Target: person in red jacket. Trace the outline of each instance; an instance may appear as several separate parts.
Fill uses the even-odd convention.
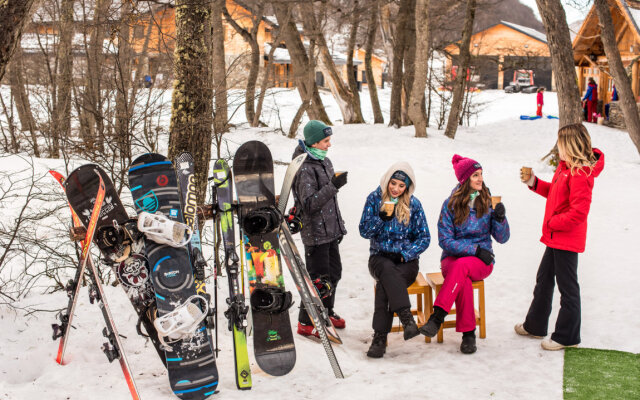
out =
[[[536,114],[537,116],[542,117],[542,109],[544,102],[543,97],[543,93],[545,89],[544,87],[541,87],[537,89],[537,110]]]
[[[559,311],[554,331],[550,337],[542,341],[541,345],[544,350],[558,350],[568,347],[576,347],[580,342],[581,307],[580,292],[577,275],[578,253],[584,252],[585,248],[588,215],[590,208],[594,179],[599,176],[604,167],[604,155],[599,149],[592,148],[589,133],[582,124],[573,124],[562,127],[558,132],[557,144],[560,161],[551,182],[542,181],[532,173],[528,180],[523,180],[531,190],[547,198],[541,240],[547,247],[541,261],[537,274],[533,298],[524,323],[516,324],[515,331],[520,335],[541,338],[546,336],[551,311],[555,280],[561,295]]]

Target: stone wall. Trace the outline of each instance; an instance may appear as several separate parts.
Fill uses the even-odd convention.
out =
[[[626,129],[626,127],[624,119],[624,115],[620,106],[619,101],[610,102],[609,119],[606,125],[620,129]],[[640,113],[640,105],[638,102],[636,105]]]

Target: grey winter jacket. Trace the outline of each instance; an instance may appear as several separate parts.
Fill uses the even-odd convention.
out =
[[[338,189],[331,183],[334,171],[331,161],[327,158],[321,161],[309,155],[302,165],[293,183],[293,193],[297,205],[302,211],[302,226],[301,236],[304,246],[315,246],[332,242],[340,238],[347,233],[337,202]],[[301,143],[294,151],[293,158],[307,151]]]

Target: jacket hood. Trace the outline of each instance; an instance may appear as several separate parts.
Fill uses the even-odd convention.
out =
[[[593,152],[597,160],[591,169],[587,167],[582,167],[581,170],[588,174],[591,173],[594,177],[598,177],[604,168],[605,161],[605,157],[603,152],[596,148],[592,148]],[[563,161],[561,161],[561,165],[563,169],[568,169],[567,164]]]
[[[306,151],[304,143],[300,140],[299,139],[299,143],[297,147],[295,149],[292,158],[293,159],[300,155],[301,154],[305,153]]]
[[[394,172],[399,170],[403,172],[408,175],[411,181],[411,185],[407,189],[410,197],[414,192],[416,187],[416,181],[414,172],[412,168],[409,163],[405,162],[396,162],[388,169],[382,177],[380,181],[380,188],[384,191],[388,186],[388,184]]]

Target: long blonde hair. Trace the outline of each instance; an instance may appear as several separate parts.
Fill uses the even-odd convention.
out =
[[[587,130],[581,123],[567,125],[559,129],[557,143],[558,149],[562,148],[565,158],[565,162],[570,169],[572,175],[575,175],[576,170],[580,170],[584,167],[588,167],[590,174],[594,164],[597,161],[592,149],[591,140],[590,136]]]
[[[395,208],[395,212],[396,218],[399,222],[404,224],[405,226],[409,224],[411,214],[410,205],[411,195],[407,187],[403,193],[399,198]],[[383,203],[390,200],[391,197],[388,192],[388,183],[387,186],[383,191],[383,195],[382,197]]]

